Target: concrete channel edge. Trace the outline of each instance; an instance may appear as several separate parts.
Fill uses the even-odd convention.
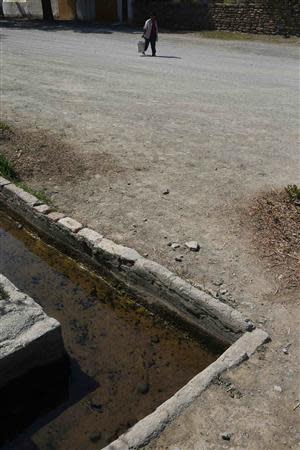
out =
[[[45,205],[34,196],[4,178],[0,176],[0,202],[18,216],[45,235],[71,250],[79,258],[91,263],[92,265],[106,270],[113,279],[125,286],[128,292],[151,308],[160,310],[204,336],[208,336],[226,346],[230,345],[234,342],[246,331],[250,331],[256,327],[249,319],[243,317],[241,313],[209,294],[196,288],[161,265],[142,256],[134,250],[115,243],[64,214],[53,211],[49,205]]]
[[[38,230],[74,252],[80,259],[84,254],[84,260],[101,267],[105,266],[111,276],[119,282],[126,285],[136,298],[143,298],[150,307],[157,306],[198,331],[201,335],[205,334],[230,347],[212,364],[196,376],[173,396],[112,443],[107,446],[104,450],[132,450],[142,448],[159,435],[167,425],[196,399],[210,385],[211,381],[225,371],[238,365],[247,359],[262,345],[271,339],[265,331],[256,328],[252,322],[236,310],[205,292],[198,289],[157,263],[143,257],[133,249],[117,244],[73,219],[53,210],[49,205],[44,204],[35,197],[4,178],[0,176],[0,203]]]
[[[102,450],[135,450],[143,448],[153,440],[158,437],[168,424],[183,412],[189,406],[203,393],[213,380],[227,370],[239,365],[246,360],[262,345],[270,340],[269,335],[264,331],[260,329],[256,329],[251,332],[246,332],[213,363],[195,377],[169,399],[157,408],[154,412],[138,422],[130,429],[116,440]]]

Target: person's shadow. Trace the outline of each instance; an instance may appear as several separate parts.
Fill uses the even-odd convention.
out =
[[[182,59],[181,57],[173,56],[172,56],[156,55],[155,58],[173,59]],[[139,56],[144,57],[151,57],[152,59],[152,55],[143,55],[143,54]]]

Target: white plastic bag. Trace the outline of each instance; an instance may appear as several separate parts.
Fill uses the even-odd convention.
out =
[[[145,48],[145,42],[144,40],[140,40],[138,43],[138,51],[139,53],[143,53]]]

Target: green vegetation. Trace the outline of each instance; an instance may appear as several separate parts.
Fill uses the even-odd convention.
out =
[[[11,127],[7,124],[4,122],[0,121],[0,131],[10,131],[11,129]]]
[[[30,187],[23,183],[19,182],[20,183],[16,183],[18,187],[22,188],[24,190],[29,193],[33,195],[40,200],[40,201],[49,205],[53,204],[52,203],[51,199],[49,198],[44,190],[37,190]]]
[[[20,179],[13,165],[5,156],[0,153],[0,175],[14,183],[19,187],[38,198],[42,203],[52,204],[51,200],[46,194],[44,190],[36,190],[31,188],[24,183],[20,181]]]
[[[1,284],[0,285],[0,300],[8,299],[9,297],[7,293]]]
[[[11,181],[15,182],[19,180],[19,178],[16,171],[15,170],[12,163],[9,161],[8,161],[6,157],[0,153],[0,175],[10,180]]]
[[[293,184],[295,185],[287,185],[289,186],[285,187],[285,191],[286,191],[289,197],[289,198],[292,202],[299,201],[300,199],[300,189],[297,185]]]

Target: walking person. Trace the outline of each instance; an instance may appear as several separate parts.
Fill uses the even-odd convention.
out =
[[[145,53],[147,50],[149,46],[149,44],[151,44],[152,54],[152,56],[156,56],[156,43],[158,40],[158,28],[156,15],[155,13],[151,13],[150,17],[145,23],[143,30],[143,36],[145,40],[145,46],[143,54],[145,55]]]

